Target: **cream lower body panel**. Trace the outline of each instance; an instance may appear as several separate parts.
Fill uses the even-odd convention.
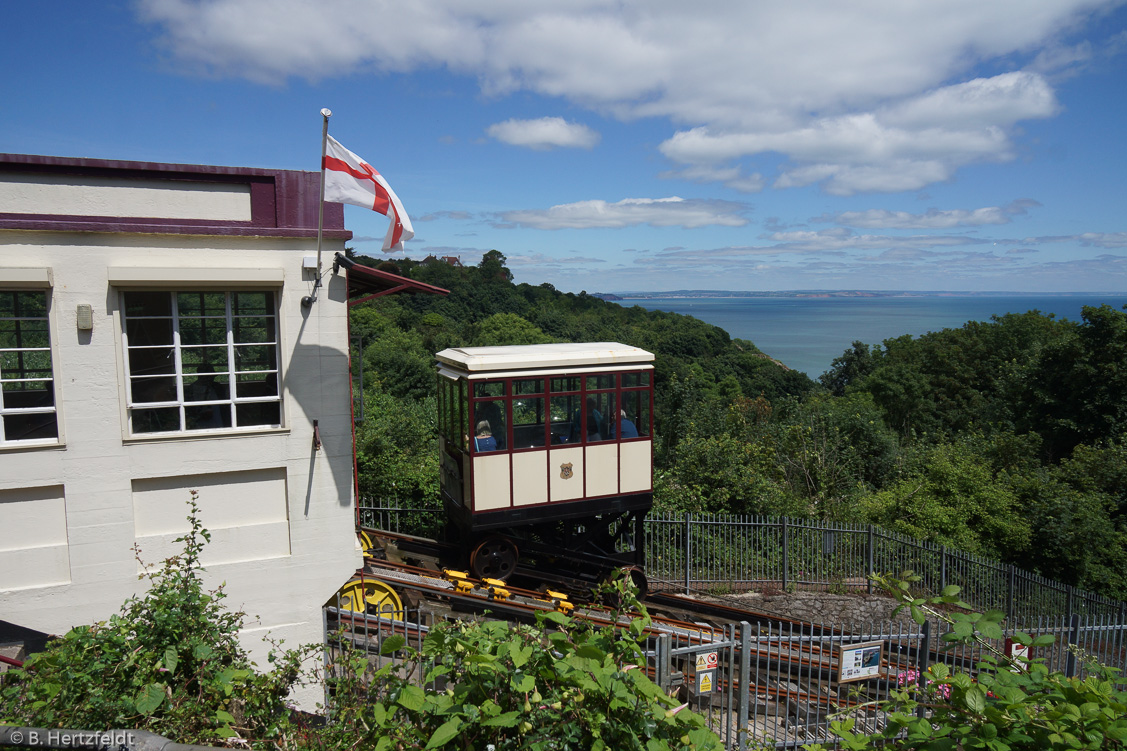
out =
[[[513,506],[521,506],[548,503],[548,482],[546,475],[548,464],[548,457],[547,452],[541,451],[512,454],[513,478]]]
[[[551,502],[578,500],[584,498],[584,455],[582,447],[568,447],[570,448],[551,449],[549,453],[548,466],[550,497]]]
[[[620,493],[636,493],[652,491],[652,444],[649,440],[620,444]]]
[[[510,455],[503,453],[493,455],[481,455],[473,457],[473,511],[478,512],[510,507]]]

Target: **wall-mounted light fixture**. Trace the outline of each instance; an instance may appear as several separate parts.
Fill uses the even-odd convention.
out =
[[[91,331],[93,328],[93,319],[92,306],[88,304],[78,304],[76,313],[77,329],[80,331]]]

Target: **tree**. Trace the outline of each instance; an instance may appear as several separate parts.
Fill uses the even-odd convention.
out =
[[[546,334],[536,326],[525,319],[513,313],[497,313],[482,321],[477,328],[477,332],[472,341],[472,346],[515,345],[540,344],[554,342],[554,338]]]
[[[238,640],[245,614],[225,609],[223,591],[207,592],[199,575],[199,556],[210,536],[199,522],[194,490],[189,512],[190,532],[176,540],[184,545],[182,553],[164,561],[155,573],[148,575],[149,589],[142,597],[129,599],[108,621],[77,627],[29,658],[23,668],[7,672],[0,683],[0,722],[39,727],[88,729],[129,728],[157,733],[184,743],[212,743],[222,738],[237,738],[244,746],[251,742],[273,742],[285,733],[290,712],[284,700],[302,675],[302,661],[314,648],[271,652],[272,671],[259,674]]]
[[[964,443],[943,443],[923,451],[917,466],[889,487],[862,500],[861,513],[867,521],[913,537],[936,541],[974,554],[1006,559],[1027,545],[1032,532],[1019,510],[1016,496],[1007,478],[996,476],[988,462]]]

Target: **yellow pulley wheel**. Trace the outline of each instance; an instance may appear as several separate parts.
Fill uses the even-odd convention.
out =
[[[372,579],[356,579],[347,584],[338,591],[339,608],[343,610],[374,615],[383,618],[403,620],[404,616],[404,609],[401,599],[391,586],[381,581]]]
[[[362,553],[366,556],[370,555],[370,553],[375,547],[375,546],[368,532],[361,530],[358,535],[362,550]]]

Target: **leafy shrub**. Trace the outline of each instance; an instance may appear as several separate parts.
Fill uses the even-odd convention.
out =
[[[207,592],[199,576],[199,554],[210,537],[199,521],[196,493],[192,492],[189,533],[176,540],[183,543],[183,552],[164,561],[156,572],[143,575],[151,584],[145,596],[130,598],[110,620],[75,628],[27,660],[23,668],[7,672],[0,684],[0,722],[39,727],[102,730],[121,727],[150,731],[187,743],[207,743],[221,738],[268,739],[280,736],[290,712],[284,701],[302,673],[301,662],[309,650],[271,651],[272,671],[260,674],[236,639],[245,615],[225,609],[222,590]]]
[[[536,625],[517,625],[499,621],[441,623],[432,629],[419,652],[404,648],[401,636],[385,641],[384,652],[403,649],[408,670],[389,664],[365,680],[368,663],[364,655],[345,653],[337,666],[344,678],[336,685],[333,721],[323,737],[328,746],[347,745],[383,750],[508,748],[595,751],[600,749],[654,751],[665,749],[722,749],[719,739],[705,725],[705,720],[664,694],[645,674],[639,640],[649,620],[644,614],[623,630],[608,627],[599,629],[556,612],[539,615]],[[626,584],[618,586],[623,609],[634,604]],[[423,673],[424,689],[417,679]]]
[[[1000,622],[1004,613],[948,612],[935,606],[966,607],[958,597],[959,587],[949,586],[939,597],[913,597],[909,592],[917,578],[908,572],[899,579],[882,578],[881,582],[901,603],[897,610],[908,609],[918,624],[931,617],[950,628],[941,639],[951,645],[975,643],[987,652],[975,675],[937,663],[930,666],[922,689],[905,675],[884,708],[889,714],[884,732],[872,737],[855,732],[855,722],[851,717],[833,722],[830,729],[840,738],[842,747],[855,750],[876,748],[890,743],[898,748],[944,751],[951,749],[988,749],[992,751],[1031,751],[1043,749],[1123,749],[1127,743],[1127,693],[1117,688],[1122,679],[1118,672],[1089,660],[1089,675],[1083,679],[1048,670],[1041,660],[1009,657],[999,652],[992,642],[1003,637]],[[1050,634],[1033,638],[1019,631],[1014,640],[1026,646],[1045,646],[1055,639]]]

